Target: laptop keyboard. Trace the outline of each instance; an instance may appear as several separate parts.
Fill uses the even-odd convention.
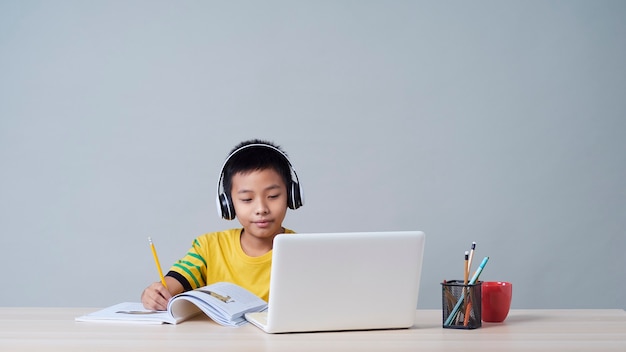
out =
[[[267,326],[267,319],[268,315],[267,312],[257,312],[255,313],[250,313],[249,312],[248,317],[252,319],[259,324],[263,326]]]

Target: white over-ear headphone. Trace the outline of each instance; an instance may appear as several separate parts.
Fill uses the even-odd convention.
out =
[[[218,214],[221,217],[228,220],[234,219],[236,215],[232,201],[228,192],[224,190],[223,181],[224,173],[224,169],[230,159],[236,154],[242,150],[255,147],[260,148],[267,148],[276,151],[287,163],[289,167],[291,175],[290,184],[286,184],[288,195],[287,203],[289,208],[296,209],[304,204],[304,196],[303,191],[294,168],[285,153],[272,145],[260,143],[252,143],[244,146],[234,151],[227,157],[222,166],[217,185],[217,193],[216,202]]]

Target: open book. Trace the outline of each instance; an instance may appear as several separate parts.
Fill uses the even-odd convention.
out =
[[[240,326],[246,323],[245,314],[251,312],[259,312],[267,309],[267,303],[247,290],[235,284],[224,282],[220,282],[175,295],[168,303],[167,311],[156,311],[146,310],[141,303],[128,302],[118,304],[74,319],[78,321],[89,322],[95,321],[128,322],[161,324],[165,323],[177,324],[202,312],[218,323],[225,326]]]

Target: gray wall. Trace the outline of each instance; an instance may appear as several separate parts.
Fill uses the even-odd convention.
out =
[[[427,235],[419,308],[440,308],[440,281],[462,277],[462,256],[473,240],[478,243],[476,257],[491,256],[481,279],[514,282],[514,308],[625,308],[626,152],[626,1],[247,1],[0,1],[0,264],[3,274],[0,304],[12,306],[102,306],[138,298],[144,286],[158,279],[146,238],[153,237],[165,269],[185,253],[196,235],[239,225],[217,218],[214,200],[218,170],[228,151],[242,139],[258,137],[276,141],[289,152],[306,192],[306,206],[288,214],[285,225],[300,232],[423,229]]]

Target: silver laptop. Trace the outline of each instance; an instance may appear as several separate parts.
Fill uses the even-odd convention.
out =
[[[422,265],[425,234],[420,231],[394,232],[331,233],[278,235],[274,240],[268,311],[246,314],[246,319],[268,333],[407,328],[414,325]]]

